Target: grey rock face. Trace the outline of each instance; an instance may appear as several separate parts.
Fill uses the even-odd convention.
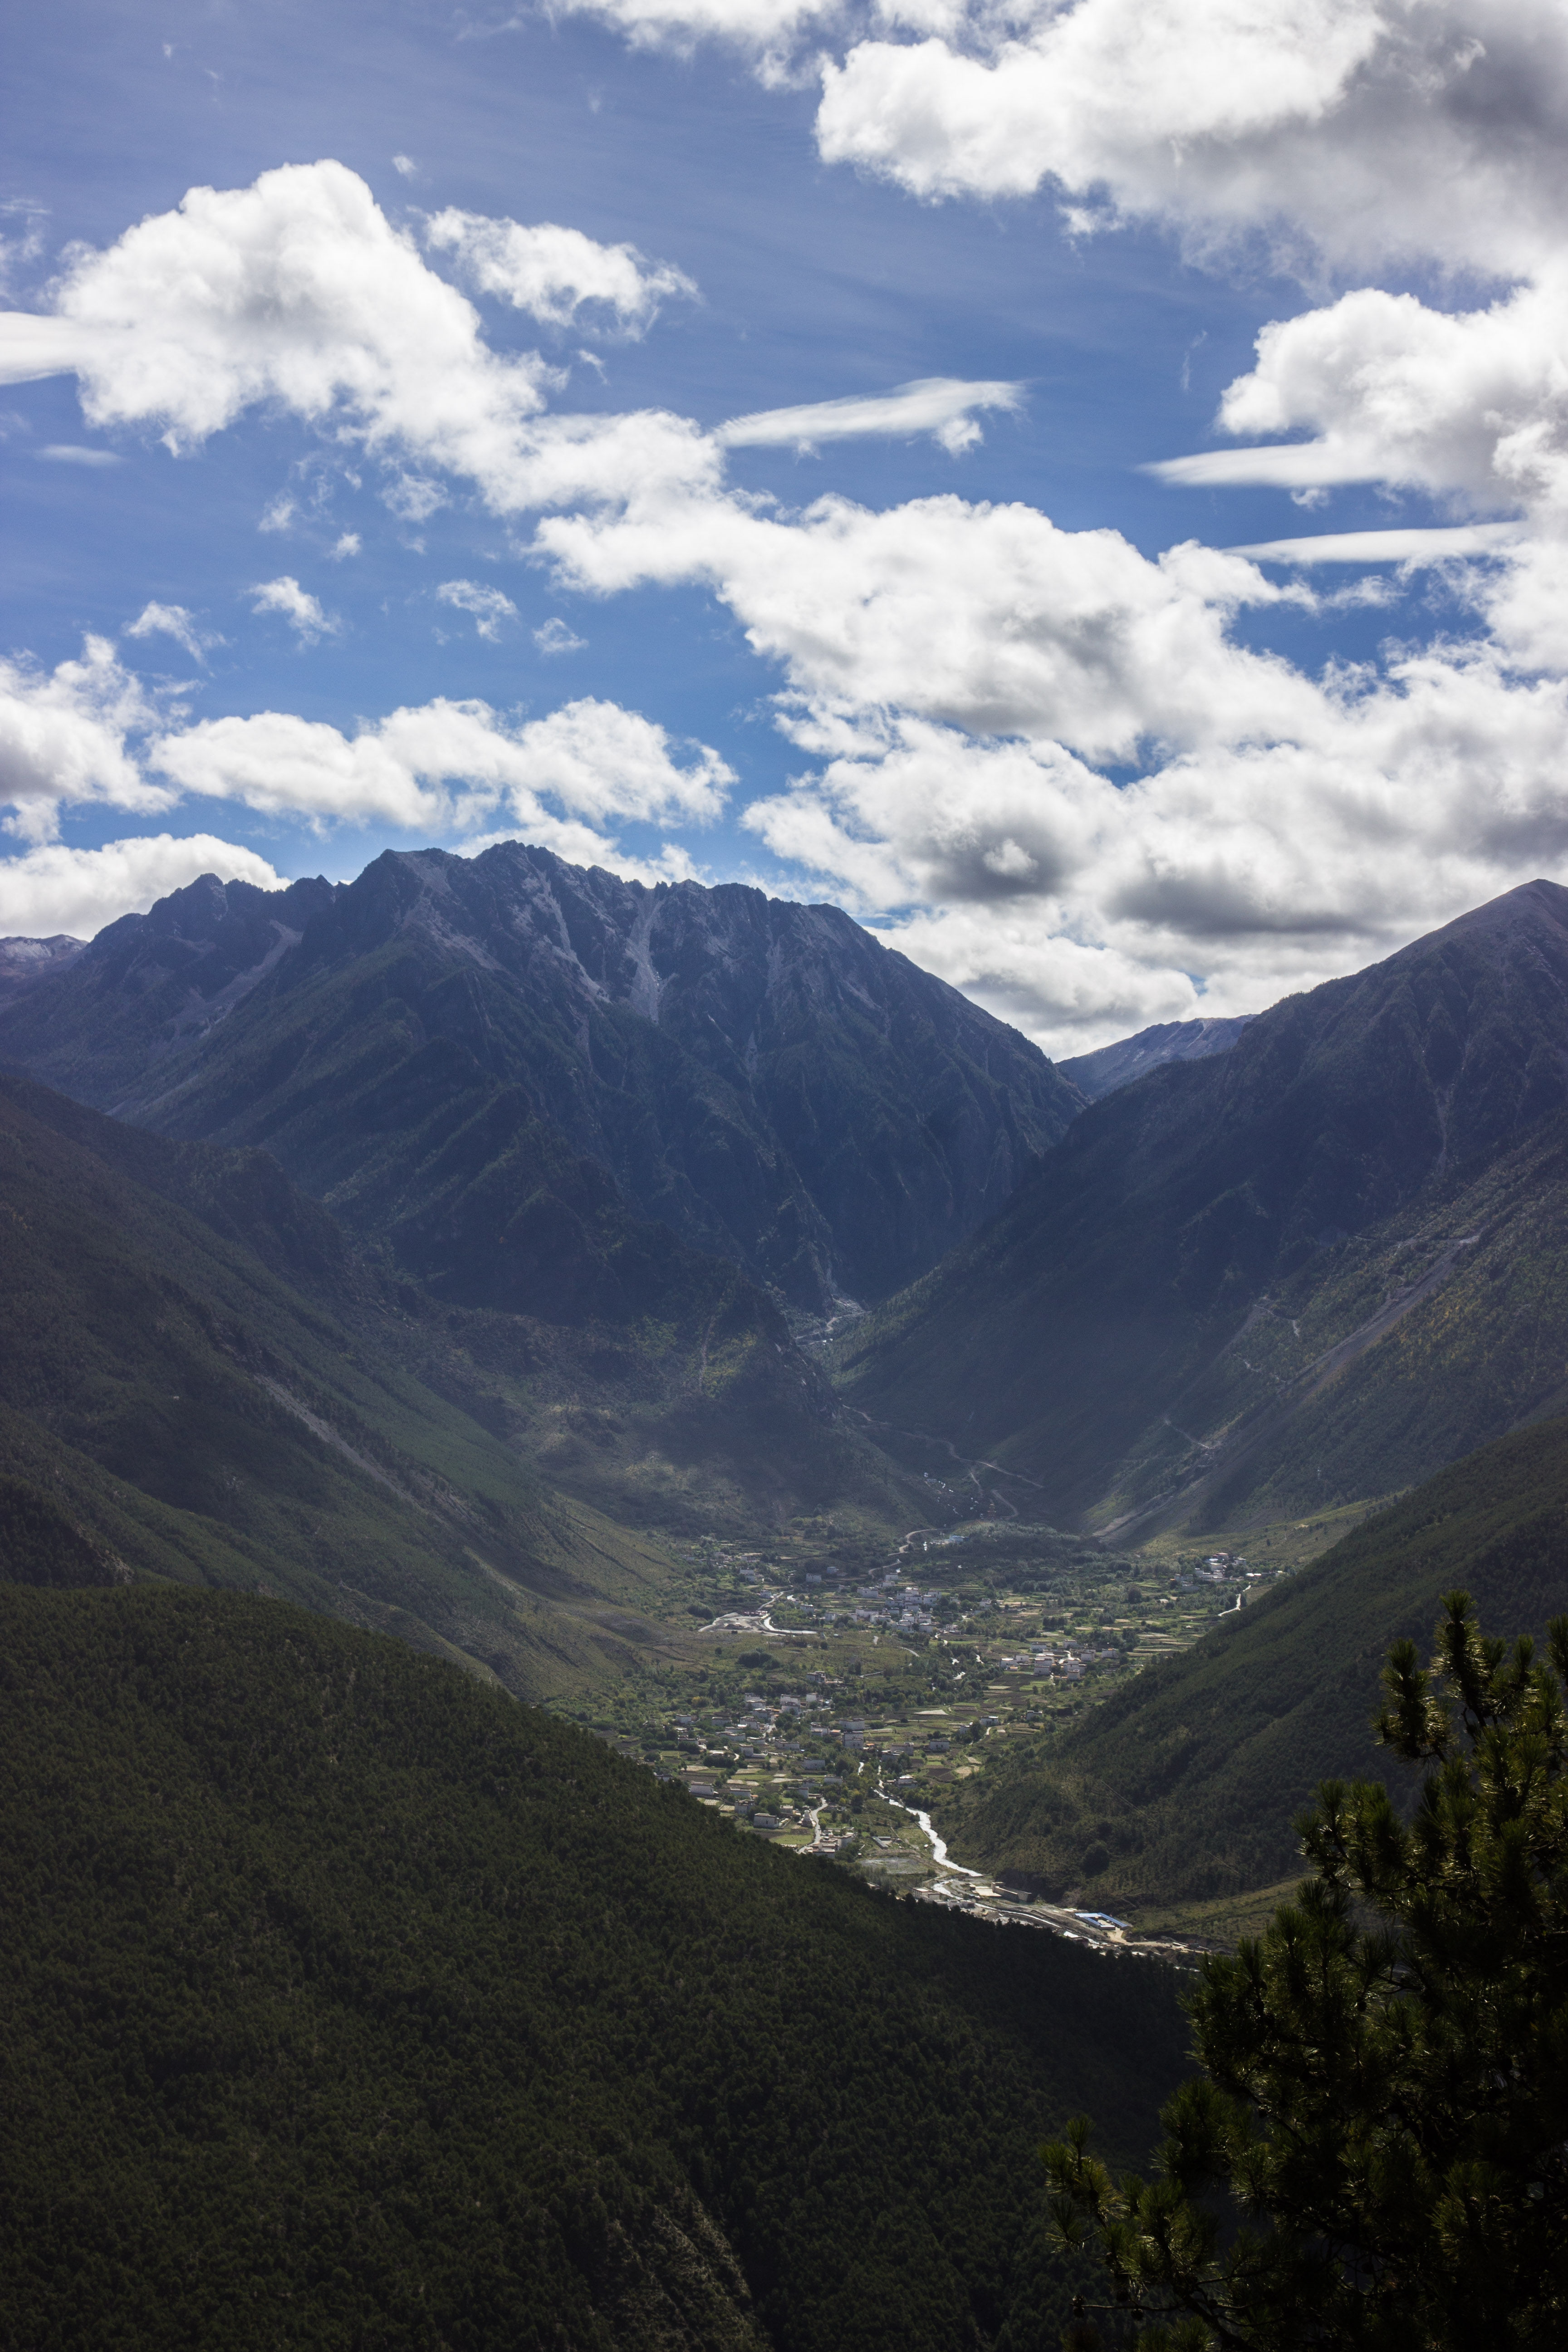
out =
[[[1030,1043],[832,908],[779,901],[742,886],[637,885],[509,843],[469,861],[435,851],[382,856],[348,887],[305,882],[273,897],[207,879],[105,932],[72,970],[0,1018],[0,1056],[63,1089],[174,1133],[268,1145],[299,1181],[353,1213],[374,1169],[384,1209],[388,1165],[396,1160],[399,1214],[410,1214],[411,1156],[453,1185],[454,1150],[474,1179],[502,1156],[521,1124],[544,1125],[609,1173],[633,1212],[744,1266],[803,1308],[820,1312],[837,1297],[878,1298],[919,1276],[994,1212],[1082,1107],[1082,1097]]]

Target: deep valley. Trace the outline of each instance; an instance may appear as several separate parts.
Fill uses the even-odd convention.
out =
[[[128,2294],[184,2315],[158,2342],[251,2342],[227,2288],[310,2299],[322,2341],[437,2342],[476,2263],[509,2343],[656,2347],[1054,2346],[1081,2272],[1048,2242],[1028,2149],[1089,2101],[1140,2159],[1184,2061],[1174,1988],[1268,1917],[1301,1871],[1294,1822],[1321,1782],[1381,1773],[1370,1727],[1389,1643],[1425,1640],[1457,1584],[1510,1636],[1567,1610],[1568,892],[1537,882],[1363,974],[1241,1023],[1153,1030],[1070,1074],[838,915],[738,891],[618,884],[510,844],[477,859],[384,856],[352,887],[197,885],[73,952],[12,953],[0,1023],[0,1240],[8,1335],[0,1371],[0,1580],[5,1587],[13,1924],[32,1941],[10,1990],[25,2086],[8,2157],[33,2185],[5,2290],[30,2347],[90,2207],[113,2214],[107,2247],[75,2277],[64,2344],[95,2340]],[[184,2248],[208,2231],[230,2251],[194,2268]]]

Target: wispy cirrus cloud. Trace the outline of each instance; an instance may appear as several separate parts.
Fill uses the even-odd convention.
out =
[[[1021,404],[1024,387],[1013,383],[931,378],[909,383],[888,394],[845,396],[816,403],[758,412],[729,420],[717,429],[716,438],[726,447],[784,446],[809,451],[824,443],[873,436],[910,436],[929,433],[953,457],[979,443],[983,434],[974,412],[985,410],[1016,411]]]
[[[1289,537],[1235,547],[1226,551],[1251,560],[1310,567],[1330,564],[1382,564],[1415,568],[1479,557],[1504,555],[1520,545],[1524,527],[1518,523],[1484,523],[1447,526],[1394,527]]]
[[[150,601],[133,621],[126,625],[125,635],[141,640],[158,634],[169,636],[199,663],[208,651],[226,642],[218,633],[202,628],[195,617],[184,605]]]
[[[473,617],[477,635],[491,642],[499,641],[502,623],[517,618],[517,606],[500,590],[463,579],[441,583],[435,591],[439,601]]]

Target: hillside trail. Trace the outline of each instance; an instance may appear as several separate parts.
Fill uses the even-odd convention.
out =
[[[963,1457],[951,1439],[914,1431],[875,1418],[858,1407],[847,1407],[870,1431],[884,1431],[917,1444],[942,1450],[964,1473],[983,1504],[987,1500],[1009,1518],[1016,1519],[1021,1516],[1016,1505],[997,1488],[986,1486],[978,1475],[982,1470],[1044,1492],[1043,1483],[983,1457]],[[945,1532],[933,1528],[911,1529],[905,1538],[906,1543],[915,1536]]]

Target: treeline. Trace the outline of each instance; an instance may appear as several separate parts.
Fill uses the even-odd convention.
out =
[[[0,2000],[8,2077],[0,2152],[0,2343],[34,2352],[92,2346],[496,2347],[513,2352],[773,2346],[781,2352],[950,2352],[960,2346],[1055,2352],[1068,2281],[1048,2242],[1036,2150],[1043,2135],[1089,2105],[1124,2158],[1146,2152],[1158,2104],[1182,2072],[1184,2034],[1169,1979],[1154,1968],[900,1904],[752,1840],[567,1727],[398,1643],[259,1599],[181,1591],[45,1591],[0,1587]]]

